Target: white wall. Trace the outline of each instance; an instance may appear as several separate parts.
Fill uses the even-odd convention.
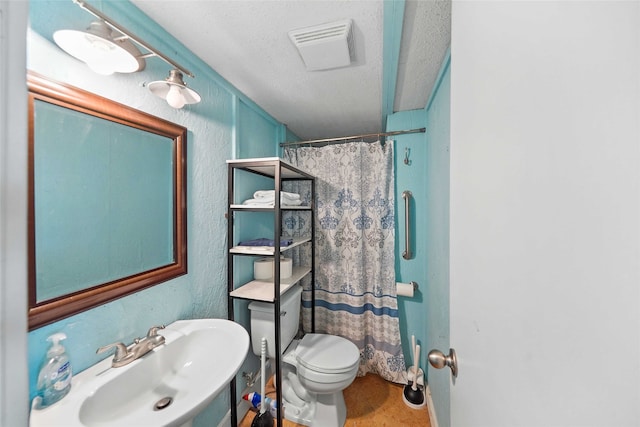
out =
[[[26,285],[27,268],[26,263],[26,197],[27,177],[25,168],[27,156],[26,77],[25,73],[26,55],[26,34],[28,5],[26,1],[0,1],[0,426],[27,426],[28,412],[27,350]]]
[[[451,343],[460,358],[460,375],[452,389],[451,425],[482,426],[640,426],[640,2],[596,2],[490,2],[454,2],[452,23],[451,210]]]

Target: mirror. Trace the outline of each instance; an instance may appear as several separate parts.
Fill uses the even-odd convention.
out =
[[[28,76],[29,104],[29,326],[30,330],[58,320],[187,273],[186,242],[186,128],[96,95],[30,72]]]

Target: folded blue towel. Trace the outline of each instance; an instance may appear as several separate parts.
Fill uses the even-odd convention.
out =
[[[238,244],[240,246],[275,246],[275,242],[273,239],[263,238],[259,238],[251,240],[245,241]],[[280,241],[280,247],[291,245],[293,241],[291,238],[282,238]]]

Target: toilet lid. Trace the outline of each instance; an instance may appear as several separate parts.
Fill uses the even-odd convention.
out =
[[[358,348],[350,341],[344,338],[336,336],[323,334],[306,334],[299,343],[296,349],[296,359],[298,363],[311,370],[324,373],[339,373],[348,371],[358,364],[360,356]]]

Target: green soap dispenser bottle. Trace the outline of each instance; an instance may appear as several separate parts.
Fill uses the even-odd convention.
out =
[[[56,333],[47,338],[52,344],[48,351],[39,373],[37,385],[40,395],[42,399],[41,406],[46,407],[51,405],[63,398],[71,389],[72,370],[69,358],[60,342],[66,338],[65,333]]]

